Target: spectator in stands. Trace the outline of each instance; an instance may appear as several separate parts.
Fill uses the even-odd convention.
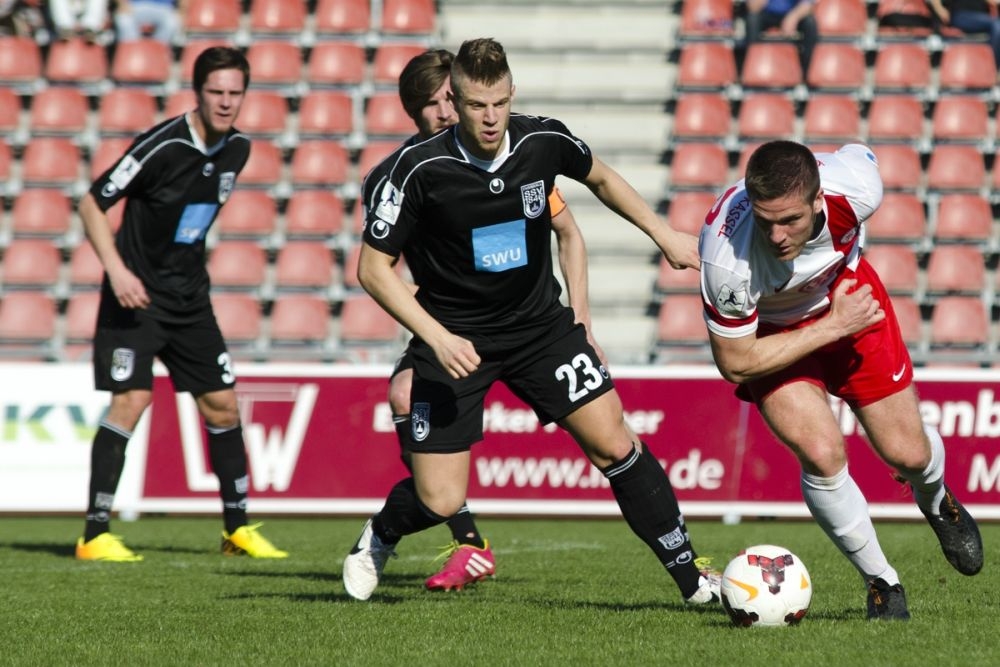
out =
[[[367,600],[378,586],[386,562],[402,538],[444,522],[458,511],[466,499],[472,446],[482,438],[484,399],[493,383],[503,381],[534,408],[544,423],[556,422],[571,434],[594,465],[603,472],[629,526],[670,574],[683,598],[691,604],[718,604],[718,576],[701,570],[668,476],[648,446],[634,438],[624,422],[622,405],[609,374],[572,310],[560,303],[558,282],[552,274],[550,209],[546,198],[559,174],[584,182],[605,205],[650,235],[675,268],[699,266],[693,238],[676,230],[659,217],[621,176],[600,160],[558,120],[512,113],[513,81],[503,46],[490,38],[464,41],[451,67],[451,85],[458,124],[405,150],[394,164],[367,215],[358,273],[361,284],[383,307],[415,334],[410,348],[413,364],[410,419],[412,473],[392,487],[381,510],[367,522],[342,567],[345,589],[353,598]],[[415,296],[393,268],[402,253],[419,288]]]
[[[136,40],[148,34],[152,38],[171,45],[181,25],[181,20],[187,4],[186,0],[119,0],[114,19],[119,41]]]
[[[362,203],[366,215],[378,202],[374,198],[402,151],[455,124],[458,120],[453,104],[450,83],[450,70],[454,55],[443,49],[427,51],[412,58],[401,72],[398,87],[400,100],[419,131],[367,174],[362,185]],[[458,512],[446,521],[454,539],[447,552],[448,558],[439,572],[428,578],[425,585],[429,590],[448,590],[457,589],[495,574],[496,562],[490,543],[481,534],[467,505],[463,503]],[[587,258],[583,235],[558,189],[554,187],[548,198],[568,300],[577,320],[586,327],[589,339],[604,362],[604,354],[590,335],[591,326],[587,296]],[[396,364],[390,381],[389,398],[404,463],[410,465],[410,397],[413,374],[412,350],[408,347]]]
[[[716,365],[726,379],[737,384],[736,397],[754,404],[774,434],[799,459],[802,496],[815,520],[863,578],[867,591],[867,616],[873,620],[908,620],[906,594],[878,541],[866,499],[850,474],[841,426],[830,409],[830,396],[836,396],[852,409],[877,454],[912,491],[915,502],[931,526],[949,563],[963,575],[976,575],[983,566],[983,546],[977,524],[945,483],[945,447],[939,432],[921,420],[911,360],[884,284],[861,253],[865,222],[882,203],[883,184],[875,156],[867,146],[851,143],[834,152],[812,153],[806,146],[790,141],[772,141],[754,150],[747,164],[745,178],[728,188],[708,213],[700,235],[701,281],[705,319]]]
[[[42,22],[38,4],[39,0],[0,0],[0,35],[17,36],[33,36],[36,28],[40,26]]]
[[[94,341],[94,374],[96,389],[111,392],[110,407],[98,425],[91,451],[91,470],[84,535],[77,540],[76,559],[129,562],[143,559],[110,532],[110,516],[130,437],[152,399],[154,357],[167,367],[176,392],[191,392],[205,426],[209,462],[219,481],[223,523],[221,550],[226,555],[248,555],[255,558],[285,558],[287,553],[277,549],[247,520],[248,464],[230,357],[213,311],[205,262],[206,236],[250,155],[250,139],[234,127],[250,80],[250,65],[238,48],[210,47],[201,52],[194,63],[192,84],[197,103],[195,110],[167,119],[138,136],[121,157],[94,181],[78,207],[85,232],[105,270]],[[115,234],[106,212],[119,201],[125,201],[124,220]]]
[[[745,39],[747,47],[761,39],[763,33],[770,28],[779,28],[780,34],[786,38],[798,40],[803,76],[807,74],[813,51],[819,39],[818,26],[813,12],[815,0],[747,0],[746,7]]]
[[[943,24],[956,28],[964,33],[975,34],[987,34],[993,51],[996,65],[1000,69],[1000,17],[997,16],[996,9],[1000,4],[1000,0],[927,0]]]
[[[79,36],[92,43],[99,41],[108,27],[109,5],[109,0],[49,0],[48,5],[48,11],[58,39],[64,40]]]

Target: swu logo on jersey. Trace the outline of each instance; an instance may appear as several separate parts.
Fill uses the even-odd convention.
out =
[[[177,243],[192,244],[204,239],[208,229],[211,225],[219,208],[219,204],[200,203],[196,204],[188,204],[182,214],[173,240]]]
[[[527,252],[525,236],[526,221],[522,219],[474,229],[472,230],[472,242],[476,271],[493,272],[501,272],[527,265]]]
[[[545,209],[547,199],[545,189],[545,185],[543,181],[538,181],[533,183],[521,186],[521,192],[523,208],[525,216],[529,219],[537,218]]]
[[[371,225],[371,235],[379,240],[385,238],[395,224],[400,212],[404,194],[391,183],[387,182],[381,191],[380,200],[375,209],[375,219]]]

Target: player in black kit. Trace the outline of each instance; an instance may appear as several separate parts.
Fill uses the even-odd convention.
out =
[[[414,371],[410,415],[412,475],[393,486],[381,511],[370,519],[344,562],[343,579],[349,595],[367,600],[377,586],[386,561],[402,537],[444,522],[463,504],[467,488],[471,445],[482,439],[483,399],[493,382],[502,381],[536,410],[542,423],[556,422],[571,434],[594,465],[605,474],[628,524],[665,565],[686,601],[704,604],[718,599],[719,576],[700,569],[669,480],[655,456],[631,435],[624,421],[622,404],[606,369],[571,310],[559,303],[560,288],[552,273],[550,211],[546,197],[559,173],[583,182],[609,207],[650,235],[674,267],[698,267],[696,240],[663,222],[617,173],[593,156],[588,147],[554,119],[512,114],[513,80],[502,46],[489,38],[464,42],[452,65],[451,82],[459,124],[401,153],[367,218],[359,271],[361,283],[383,307],[415,334],[411,346]],[[419,289],[414,296],[392,268],[402,253]]]
[[[234,128],[250,78],[249,63],[238,49],[212,46],[199,55],[194,65],[193,82],[198,108],[161,123],[137,137],[123,156],[94,182],[78,208],[87,235],[105,269],[94,344],[95,387],[112,392],[111,404],[94,437],[85,532],[76,544],[77,559],[127,562],[142,560],[110,531],[110,513],[124,463],[126,444],[151,399],[154,356],[167,366],[176,391],[191,392],[206,425],[211,466],[219,480],[224,522],[222,552],[229,555],[245,554],[260,558],[285,558],[287,553],[274,547],[247,519],[247,461],[234,386],[232,365],[209,299],[209,279],[205,265],[205,236],[249,157],[250,139]],[[114,235],[105,211],[125,197],[125,211],[121,229]]]

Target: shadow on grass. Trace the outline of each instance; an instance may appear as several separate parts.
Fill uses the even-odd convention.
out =
[[[5,547],[14,550],[30,553],[45,553],[56,556],[63,557],[75,557],[75,543],[69,540],[66,543],[16,542],[0,544],[0,547]]]

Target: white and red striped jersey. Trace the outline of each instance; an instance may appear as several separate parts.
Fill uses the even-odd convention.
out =
[[[782,326],[788,326],[817,315],[829,307],[829,297],[835,278],[846,268],[856,268],[865,236],[863,223],[881,204],[883,189],[876,157],[868,147],[850,143],[834,153],[816,153],[824,202],[823,210],[825,223],[816,237],[808,241],[801,254],[791,261],[782,261],[775,257],[754,218],[743,180],[728,188],[708,213],[700,235],[701,287],[707,325],[711,332],[726,337],[741,337],[755,332],[759,322]]]

